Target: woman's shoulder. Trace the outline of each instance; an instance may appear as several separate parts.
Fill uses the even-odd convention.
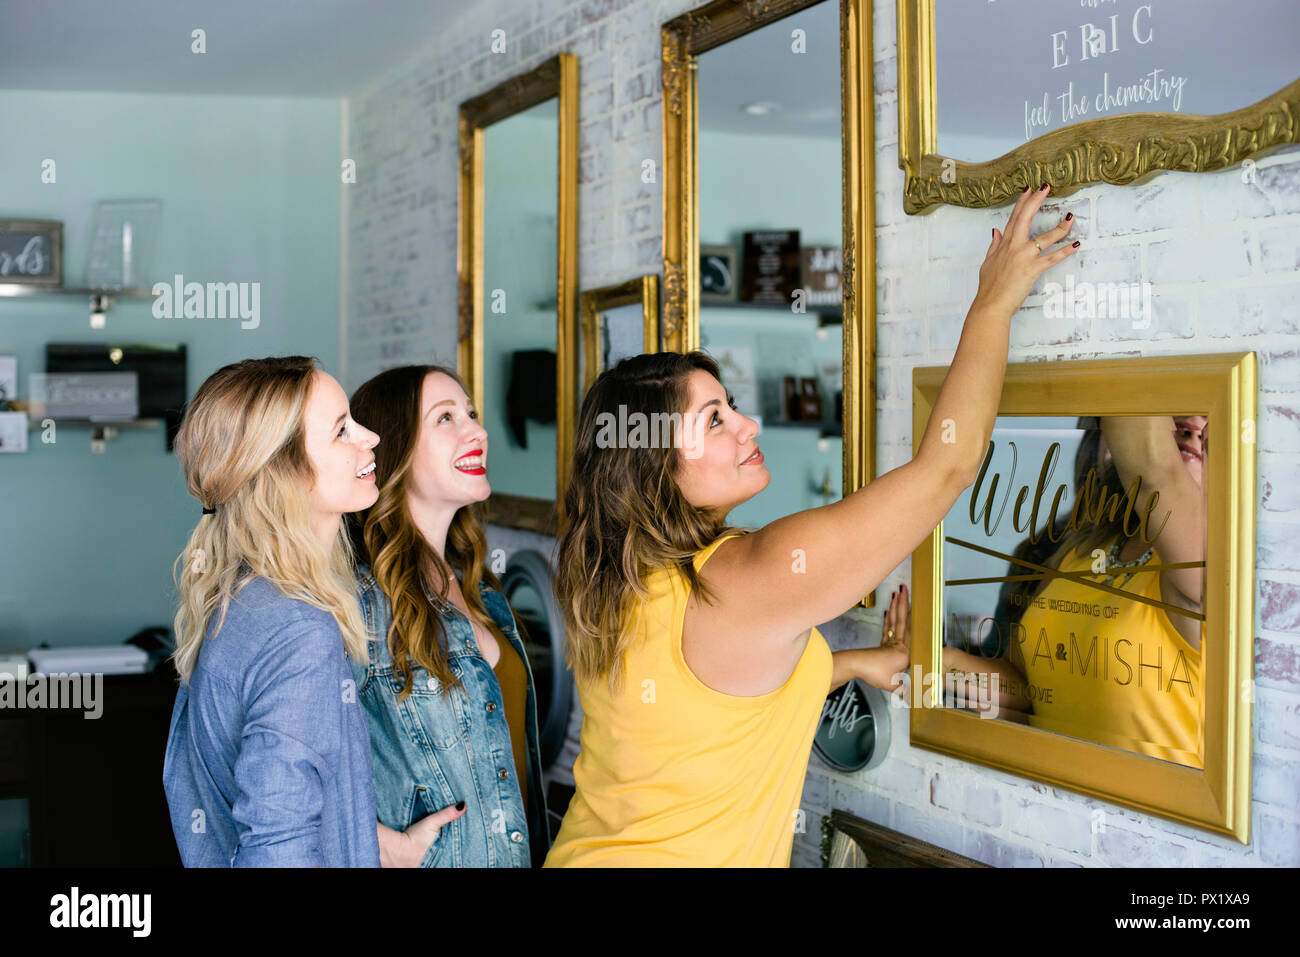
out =
[[[696,552],[693,558],[693,565],[697,573],[701,568],[723,544],[732,539],[738,538],[748,533],[745,529],[727,529],[708,545]]]
[[[251,576],[237,586],[220,626],[204,644],[199,662],[204,668],[238,685],[235,676],[277,667],[277,663],[295,667],[316,662],[333,662],[344,654],[338,621],[331,613],[304,600],[286,594],[270,580]],[[210,627],[216,629],[219,614],[214,614]]]

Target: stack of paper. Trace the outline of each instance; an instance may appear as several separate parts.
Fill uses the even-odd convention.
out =
[[[126,674],[143,673],[147,670],[148,654],[140,648],[130,645],[110,645],[31,649],[28,656],[35,671],[44,674]]]

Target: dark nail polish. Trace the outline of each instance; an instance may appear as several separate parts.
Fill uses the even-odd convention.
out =
[[[1022,191],[1022,193],[1028,193],[1030,190],[1030,186],[1026,185]]]
[[[992,238],[996,238],[996,228],[993,228],[991,232],[992,236]]]
[[[1048,188],[1049,183],[1048,185],[1046,182],[1039,187],[1040,191],[1046,191]]]
[[[1072,243],[1072,247],[1076,247],[1075,248],[1079,247],[1080,243],[1079,241],[1074,241],[1076,242]]]
[[[455,806],[457,811],[463,811],[465,808],[465,803],[463,800],[459,802]]]
[[[1065,216],[1066,221],[1070,221],[1074,218],[1072,212],[1068,213],[1066,217]]]

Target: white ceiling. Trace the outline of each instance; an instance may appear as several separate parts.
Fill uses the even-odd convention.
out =
[[[841,124],[841,87],[839,20],[839,4],[833,0],[824,1],[701,55],[698,60],[699,121],[701,130],[839,139]],[[769,101],[780,108],[760,117],[743,112],[744,105]],[[792,36],[794,30],[803,30],[801,41]],[[800,41],[805,52],[793,52]]]
[[[142,0],[0,0],[0,89],[22,89],[280,96],[343,97],[361,88],[421,48],[480,0]],[[206,53],[191,53],[192,31],[199,27],[206,31]]]
[[[359,90],[417,52],[483,0],[81,0],[0,0],[0,89],[279,96],[344,97]],[[824,2],[700,56],[701,127],[709,130],[838,138],[840,123],[839,38],[838,3]],[[780,109],[763,117],[745,114],[741,107],[757,101],[775,102]],[[205,30],[206,53],[192,53],[192,30]],[[803,29],[806,53],[793,53],[791,30]]]

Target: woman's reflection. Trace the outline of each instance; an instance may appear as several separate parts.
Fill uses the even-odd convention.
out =
[[[1196,767],[1202,766],[1202,699],[1201,668],[1204,627],[1205,500],[1203,490],[1208,421],[1205,416],[1120,416],[1079,420],[1084,433],[1074,464],[1075,507],[1048,533],[1021,542],[1000,595],[997,616],[1001,634],[1011,635],[1004,662],[1026,679],[1002,694],[1002,700],[1021,698],[1032,726]],[[1146,526],[1137,521],[1150,503],[1152,512]]]

